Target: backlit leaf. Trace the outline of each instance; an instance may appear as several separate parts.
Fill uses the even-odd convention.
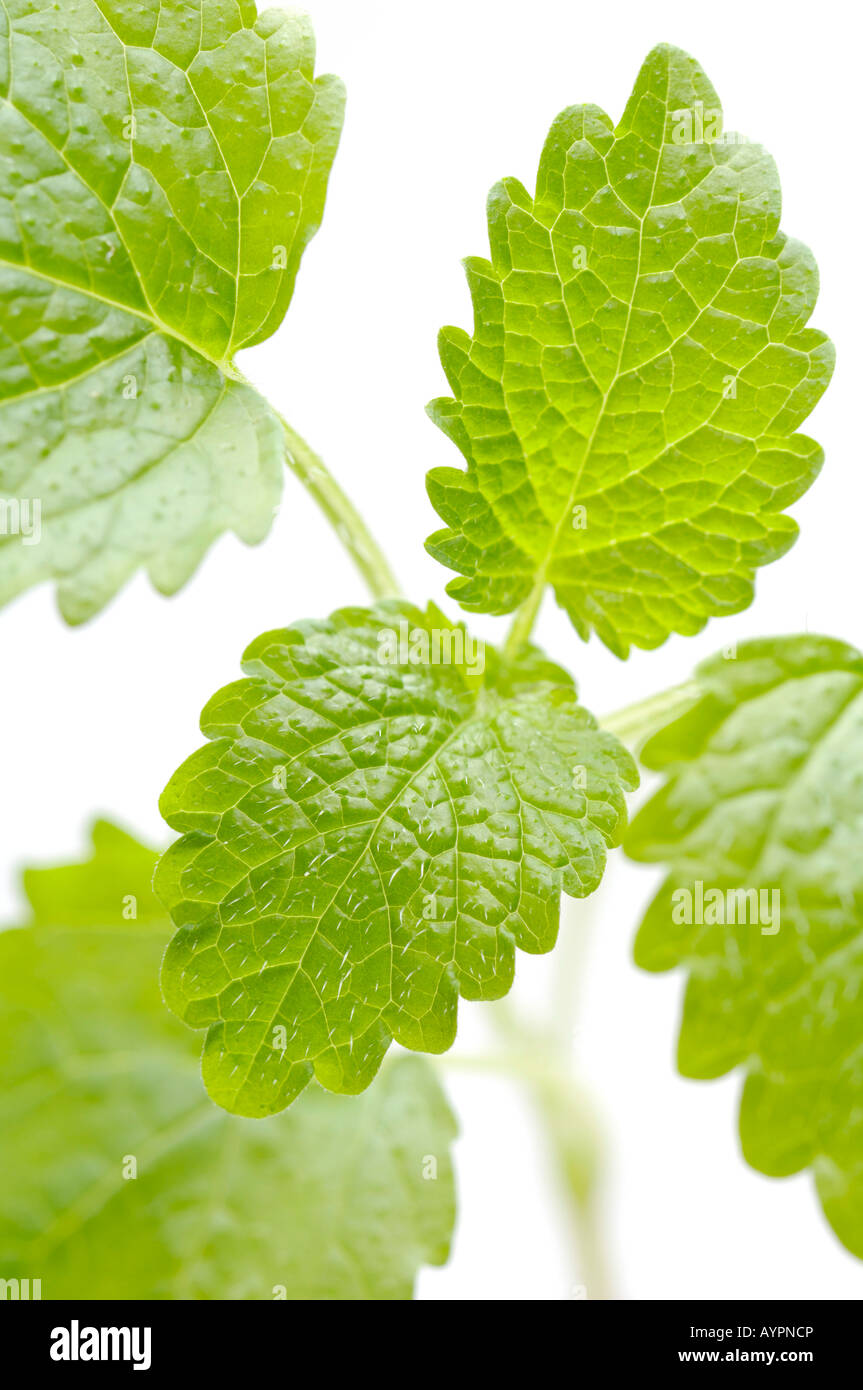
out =
[[[279,419],[233,365],[236,351],[262,341],[278,327],[288,306],[302,251],[320,223],[329,172],[341,128],[343,93],[338,79],[313,75],[314,43],[306,18],[274,10],[257,17],[253,0],[1,0],[0,22],[0,604],[43,580],[56,579],[61,612],[73,624],[97,613],[136,569],[145,566],[158,590],[171,594],[186,581],[215,537],[229,529],[251,544],[267,534],[280,496],[285,449]]]
[[[512,612],[538,584],[550,584],[582,638],[593,629],[617,655],[661,644],[671,632],[696,634],[711,615],[737,612],[752,601],[754,570],[785,553],[798,531],[784,511],[814,481],[823,457],[817,444],[795,431],[824,391],[832,369],[832,348],[823,334],[806,326],[817,296],[818,274],[809,250],[779,231],[780,191],[776,167],[763,148],[722,132],[719,99],[696,61],[664,44],[649,54],[618,126],[596,106],[569,107],[553,124],[542,155],[534,197],[514,178],[493,188],[488,206],[491,259],[465,262],[475,316],[473,334],[448,327],[440,337],[441,358],[454,397],[433,401],[429,412],[467,459],[468,469],[436,468],[428,475],[429,494],[446,527],[428,539],[429,552],[460,575],[447,589],[468,611]]]
[[[202,1069],[211,1096],[226,1108],[252,1116],[281,1110],[316,1076],[328,1089],[355,1093],[369,1084],[393,1038],[409,1048],[441,1053],[455,1038],[457,999],[499,999],[512,985],[517,950],[548,952],[557,938],[560,892],[582,897],[598,886],[608,846],[617,843],[625,817],[624,791],[636,783],[635,767],[623,747],[580,706],[570,678],[531,649],[515,666],[505,666],[493,650],[475,647],[437,611],[391,601],[263,635],[244,654],[246,678],[220,691],[203,711],[202,728],[210,741],[179,768],[162,797],[162,812],[182,837],[162,859],[155,883],[179,929],[166,955],[162,984],[169,1004],[190,1026],[208,1029]]]
[[[156,980],[170,925],[149,887],[157,855],[105,822],[94,828],[95,856],[86,865],[28,872],[26,883],[34,914],[29,925],[0,932],[0,1277],[41,1282],[42,1299],[409,1299],[419,1265],[445,1261],[455,1212],[449,1147],[455,1130],[452,1116],[425,1059],[400,1057],[383,1070],[373,1089],[360,1098],[331,1096],[313,1084],[288,1114],[259,1122],[230,1116],[202,1095],[197,1060],[199,1040],[164,1008]]]
[[[636,961],[650,971],[684,965],[689,973],[678,1052],[681,1073],[694,1078],[714,1078],[739,1065],[747,1069],[739,1123],[744,1152],[751,1164],[769,1175],[784,1176],[811,1165],[826,1214],[845,1245],[863,1258],[863,706],[863,654],[824,637],[800,636],[745,643],[732,658],[714,657],[696,671],[704,695],[687,713],[652,738],[641,759],[666,775],[663,787],[634,819],[625,844],[632,858],[667,863],[671,872],[645,915],[636,943]]]

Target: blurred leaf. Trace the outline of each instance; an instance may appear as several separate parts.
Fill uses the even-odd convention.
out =
[[[701,664],[696,673],[704,695],[690,710],[647,742],[641,760],[666,774],[663,786],[634,819],[624,845],[632,858],[668,864],[670,872],[642,922],[635,948],[637,964],[655,972],[683,964],[689,972],[678,1052],[680,1071],[688,1077],[710,1079],[741,1065],[747,1070],[739,1124],[745,1156],[755,1168],[780,1177],[812,1166],[827,1217],[848,1249],[863,1258],[863,695],[863,655],[839,641],[804,635],[750,642]]]
[[[334,1097],[312,1085],[288,1115],[258,1122],[229,1116],[202,1095],[196,1057],[199,1041],[164,1008],[157,989],[158,969],[170,928],[148,886],[157,855],[104,821],[94,828],[95,855],[87,865],[28,872],[25,883],[34,908],[31,924],[0,932],[0,1278],[41,1279],[44,1299],[409,1299],[419,1265],[445,1261],[455,1212],[449,1149],[455,1122],[426,1062],[402,1057],[385,1068],[373,1089],[361,1098]]]

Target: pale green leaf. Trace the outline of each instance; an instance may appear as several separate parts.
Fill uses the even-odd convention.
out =
[[[863,707],[863,654],[839,642],[822,637],[802,636],[750,642],[697,668],[703,695],[691,709],[647,743],[642,762],[665,772],[664,786],[634,819],[625,846],[633,858],[667,863],[670,873],[644,918],[636,943],[636,961],[648,970],[665,970],[681,964],[689,969],[679,1046],[679,1068],[686,1077],[713,1078],[741,1065],[747,1068],[740,1122],[743,1150],[750,1164],[777,1177],[812,1166],[826,1214],[845,1245],[863,1258]]]
[[[560,892],[584,897],[600,882],[607,846],[617,843],[625,817],[624,793],[637,779],[628,753],[578,703],[570,677],[531,650],[514,666],[503,667],[495,651],[475,647],[437,611],[391,601],[263,635],[244,654],[245,679],[221,690],[203,711],[202,729],[210,740],[178,770],[162,797],[162,813],[184,835],[162,859],[155,883],[179,929],[166,955],[162,982],[168,1004],[191,1026],[208,1029],[202,1070],[211,1096],[228,1109],[253,1116],[281,1110],[315,1076],[330,1090],[357,1092],[369,1084],[393,1038],[412,1049],[442,1052],[455,1038],[457,999],[498,999],[512,985],[516,949],[547,953],[557,938]]]
[[[648,55],[618,127],[596,106],[569,107],[553,124],[541,159],[534,198],[513,178],[494,187],[488,204],[491,259],[466,261],[475,319],[473,334],[450,328],[441,333],[441,357],[454,397],[433,401],[429,413],[466,457],[468,469],[435,468],[428,477],[430,498],[448,527],[428,540],[430,553],[461,575],[448,588],[466,609],[500,614],[514,610],[538,584],[549,583],[583,638],[593,629],[617,655],[661,644],[671,632],[695,634],[710,616],[740,611],[752,600],[754,570],[785,553],[798,531],[783,511],[811,485],[823,459],[818,445],[794,431],[820,398],[832,370],[832,348],[822,333],[806,327],[819,288],[816,267],[808,250],[779,231],[780,191],[776,167],[764,150],[733,135],[722,136],[719,99],[697,62],[665,44]]]
[[[158,590],[171,594],[188,578],[212,541],[228,528],[250,544],[266,536],[281,492],[284,445],[279,419],[233,367],[234,353],[271,335],[287,310],[302,251],[320,223],[329,172],[341,128],[343,93],[337,78],[313,78],[314,40],[306,18],[273,9],[257,18],[252,0],[74,0],[0,0],[0,604],[43,580],[56,579],[61,612],[72,623],[97,613],[136,569],[145,566]]]
[[[170,926],[149,887],[156,856],[107,823],[94,827],[95,857],[84,866],[30,872],[25,879],[34,910],[32,924],[0,933],[0,1272],[5,1279],[40,1279],[42,1299],[409,1299],[418,1265],[445,1260],[455,1212],[449,1147],[455,1130],[452,1116],[425,1060],[401,1057],[385,1068],[375,1086],[362,1098],[334,1097],[312,1085],[289,1114],[258,1122],[228,1115],[202,1096],[197,1063],[198,1039],[166,1011],[157,991],[158,968]]]

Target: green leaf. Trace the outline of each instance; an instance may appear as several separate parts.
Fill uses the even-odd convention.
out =
[[[775,165],[764,150],[733,135],[721,137],[719,99],[695,60],[664,44],[649,54],[618,127],[597,106],[570,107],[555,120],[542,154],[534,199],[517,180],[506,179],[491,191],[488,207],[491,259],[465,262],[475,315],[473,335],[445,328],[440,339],[441,361],[454,396],[432,402],[429,413],[467,459],[468,469],[436,468],[428,476],[430,498],[448,527],[428,539],[429,552],[460,575],[447,589],[468,610],[503,614],[517,608],[538,584],[549,583],[582,638],[593,629],[617,655],[660,645],[670,633],[696,634],[711,615],[736,612],[750,604],[755,569],[785,553],[798,531],[783,511],[810,486],[822,462],[816,443],[794,432],[822,394],[832,372],[833,350],[824,335],[806,326],[818,292],[817,269],[808,250],[779,231],[780,191]]]
[[[61,612],[73,624],[97,613],[139,566],[146,566],[157,589],[172,594],[189,577],[212,541],[228,528],[250,544],[267,534],[281,493],[284,441],[278,418],[232,365],[235,352],[268,338],[285,316],[303,249],[318,227],[342,121],[343,91],[338,79],[313,76],[314,42],[307,19],[274,9],[257,18],[253,0],[84,0],[58,6],[53,0],[3,0],[0,4],[0,363],[0,604],[43,580],[56,579]]]
[[[685,965],[690,970],[680,1035],[678,1064],[683,1075],[707,1080],[741,1065],[748,1069],[739,1119],[744,1155],[760,1171],[779,1177],[812,1166],[826,1214],[843,1243],[863,1258],[863,855],[863,654],[837,641],[808,635],[746,643],[731,660],[716,656],[697,669],[703,694],[697,704],[645,745],[643,763],[666,773],[663,787],[636,817],[627,836],[626,851],[635,859],[666,862],[670,873],[644,918],[636,943],[636,962],[650,971]]]
[[[441,1053],[454,1041],[458,998],[497,999],[513,982],[516,946],[533,953],[549,952],[557,936],[560,892],[584,897],[600,882],[607,846],[617,842],[625,817],[624,792],[638,780],[630,755],[579,706],[571,678],[532,649],[512,667],[453,627],[432,605],[426,612],[388,600],[369,610],[356,608],[261,636],[244,654],[245,679],[218,692],[203,712],[202,729],[210,740],[177,771],[162,797],[162,814],[183,836],[162,858],[155,885],[179,929],[164,959],[163,986],[168,1004],[191,1026],[208,1029],[203,1066],[205,1083],[216,1102],[241,1114],[260,1115],[283,1109],[314,1075],[328,1089],[355,1093],[369,1084],[393,1038],[409,1048]]]
[[[313,1085],[289,1114],[260,1122],[228,1116],[201,1095],[196,1038],[163,1008],[156,982],[169,924],[149,888],[156,855],[102,822],[94,830],[95,857],[86,866],[29,872],[26,880],[34,911],[32,924],[0,933],[0,1172],[0,1271],[5,1279],[41,1279],[44,1299],[274,1299],[409,1299],[418,1265],[445,1261],[455,1213],[449,1146],[455,1124],[428,1064],[421,1058],[396,1059],[363,1098],[333,1097]],[[137,919],[128,919],[131,894],[137,901]]]

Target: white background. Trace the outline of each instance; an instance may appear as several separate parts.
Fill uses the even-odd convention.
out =
[[[812,245],[822,269],[822,294],[814,321],[836,340],[839,363],[833,385],[806,427],[827,449],[827,464],[812,492],[793,509],[803,534],[790,555],[759,574],[756,604],[747,612],[622,664],[595,641],[583,647],[549,600],[537,630],[547,649],[577,672],[584,701],[600,714],[685,678],[696,660],[734,639],[810,628],[860,643],[860,405],[861,391],[859,34],[851,33],[852,5],[824,0],[816,6],[758,0],[672,3],[481,0],[309,0],[318,35],[319,69],[339,71],[349,86],[347,122],[323,229],[307,253],[292,310],[277,338],[247,354],[241,366],[321,453],[368,517],[413,599],[440,598],[447,576],[421,549],[437,521],[423,491],[426,469],[461,458],[423,415],[424,402],[446,389],[434,346],[439,325],[471,322],[460,258],[486,252],[484,196],[496,178],[513,173],[530,186],[545,132],[559,108],[593,100],[618,117],[646,51],[663,39],[688,49],[702,61],[722,97],[727,125],[763,142],[776,158],[784,184],[784,229]],[[270,540],[251,551],[229,537],[220,542],[184,592],[166,602],[140,576],[100,618],[75,632],[63,627],[48,589],[25,596],[2,615],[1,774],[2,917],[14,913],[16,863],[79,854],[91,814],[104,811],[158,843],[166,838],[155,804],[168,775],[198,743],[197,716],[208,695],[237,674],[241,650],[258,632],[363,599],[362,585],[310,501],[291,478]],[[673,1071],[680,979],[639,974],[629,960],[634,927],[657,877],[620,861],[600,894],[583,988],[578,1061],[602,1115],[610,1153],[605,1180],[605,1223],[618,1295],[631,1299],[863,1296],[863,1272],[827,1229],[805,1176],[777,1183],[753,1174],[739,1157],[735,1119],[740,1077],[709,1084],[684,1082]],[[431,1299],[567,1299],[580,1278],[545,1160],[520,1094],[510,1083],[458,1072],[450,1085],[463,1127],[458,1152],[461,1216],[451,1264],[420,1276],[419,1295]],[[554,957],[520,960],[518,990],[529,1003],[540,999],[556,968]],[[463,1051],[482,1045],[482,1005],[461,1005]],[[480,619],[474,630],[496,637],[502,625]]]

